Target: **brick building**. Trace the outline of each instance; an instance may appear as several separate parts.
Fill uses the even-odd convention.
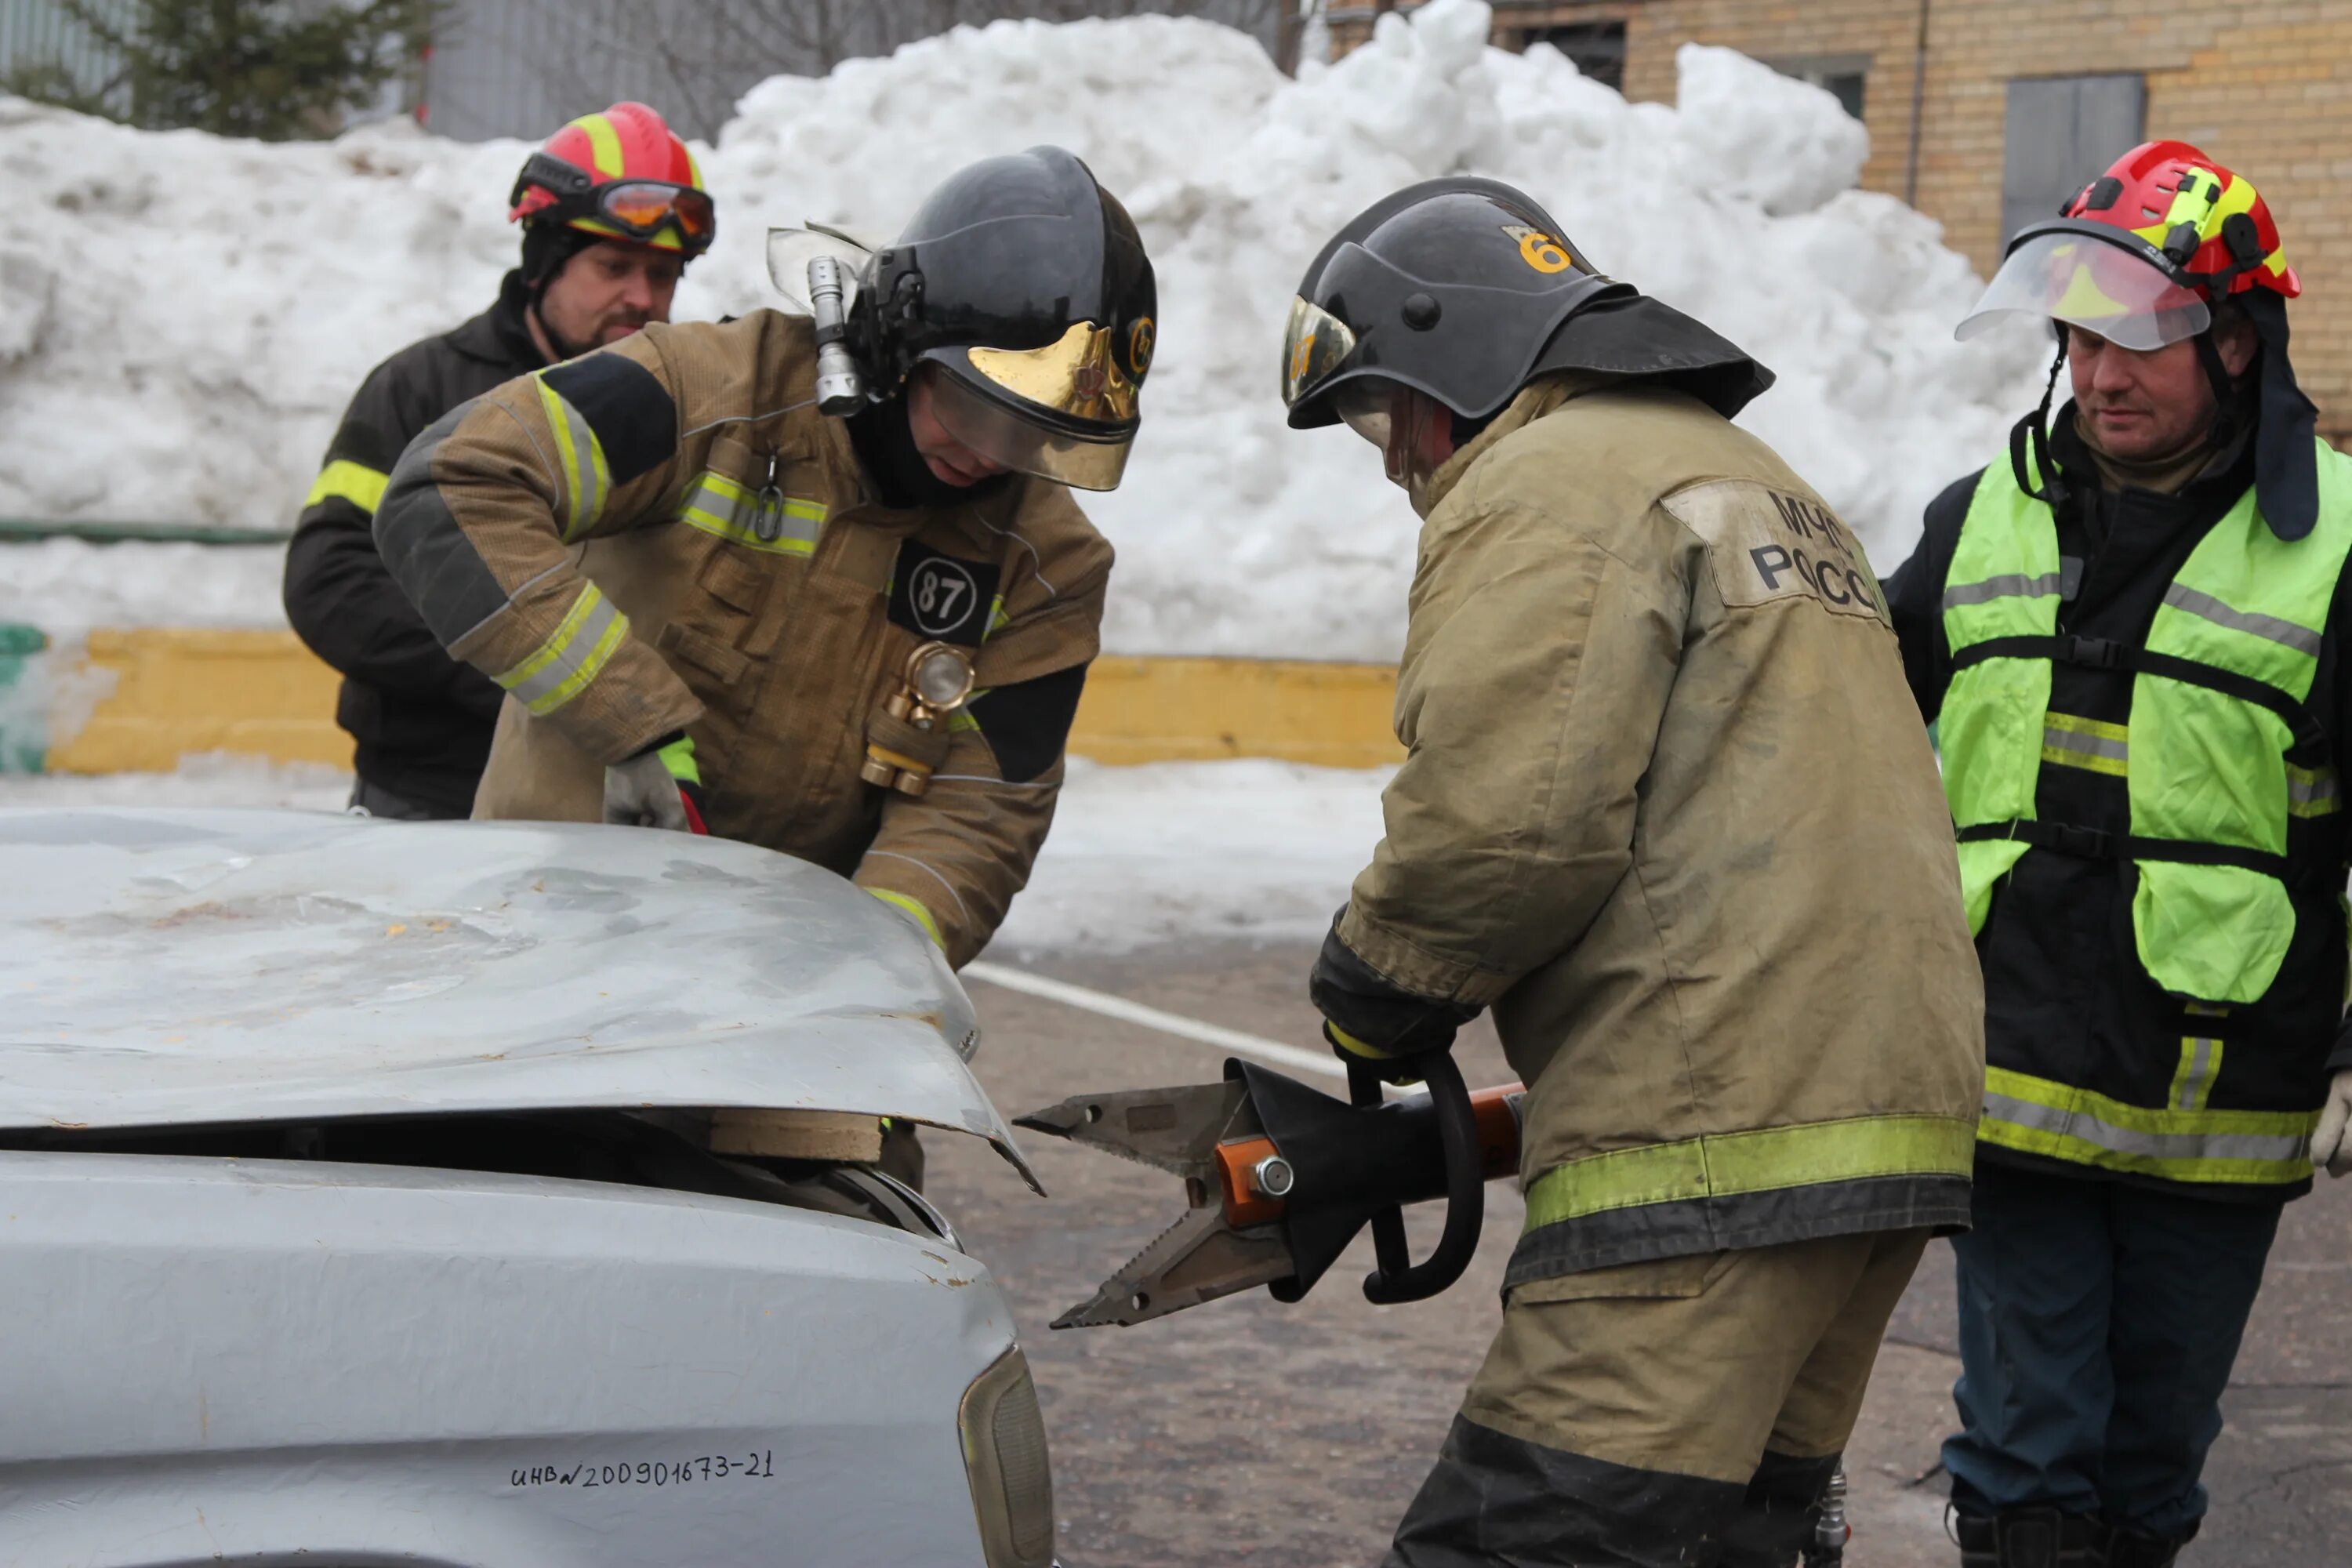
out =
[[[1547,40],[1633,99],[1673,100],[1677,46],[1691,41],[1728,46],[1830,89],[1868,124],[1873,142],[1864,184],[1907,199],[1945,226],[1947,239],[1988,277],[2011,229],[2054,208],[2117,153],[2147,137],[2185,139],[2253,179],[2273,206],[2306,293],[2294,309],[2295,365],[2334,439],[2352,438],[2352,0],[1543,0],[1494,5],[1494,40],[1507,48]],[[1375,5],[1341,4],[1328,11],[1337,49],[1368,35]]]

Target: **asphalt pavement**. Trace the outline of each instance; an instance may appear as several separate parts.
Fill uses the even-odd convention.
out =
[[[1300,1304],[1284,1308],[1259,1291],[1133,1328],[1050,1331],[1046,1325],[1181,1214],[1183,1197],[1172,1177],[1032,1134],[1022,1136],[1050,1196],[1037,1199],[977,1140],[929,1135],[929,1189],[1013,1299],[1040,1389],[1052,1444],[1062,1556],[1068,1568],[1287,1568],[1378,1563],[1391,1527],[1417,1488],[1496,1323],[1498,1282],[1523,1212],[1507,1183],[1490,1185],[1486,1235],[1470,1274],[1444,1297],[1413,1306],[1371,1309],[1356,1286],[1371,1261],[1366,1239]],[[2290,1208],[2225,1408],[2228,1424],[2208,1469],[2213,1512],[2182,1568],[2318,1568],[2352,1556],[2352,1184],[2322,1181],[2321,1192]],[[1949,1426],[1954,1359],[1949,1248],[1936,1245],[1896,1316],[1850,1456],[1854,1568],[1944,1568],[1958,1561],[1945,1537],[1937,1446]],[[979,1075],[1008,1117],[1087,1091],[1213,1080],[1226,1052],[974,980],[971,987],[984,1021]],[[1311,948],[1196,944],[1108,958],[1024,960],[1023,968],[1206,1022],[1303,1046],[1316,1041],[1316,1019],[1303,994]],[[1508,1071],[1483,1022],[1460,1047],[1472,1083],[1503,1081]],[[1416,1215],[1415,1256],[1433,1241],[1434,1213]]]

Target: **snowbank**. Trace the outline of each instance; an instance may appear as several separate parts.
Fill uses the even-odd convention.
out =
[[[991,952],[993,958],[1055,951],[1119,952],[1156,942],[1194,939],[1318,941],[1382,832],[1379,796],[1390,770],[1332,771],[1259,761],[1108,768],[1074,760],[1048,844]],[[0,805],[269,805],[341,811],[351,788],[349,773],[316,764],[270,765],[248,757],[192,756],[176,773],[0,776]]]
[[[1050,140],[1080,152],[1136,216],[1160,270],[1163,316],[1143,436],[1122,490],[1087,503],[1121,551],[1108,636],[1114,650],[1390,658],[1399,647],[1416,522],[1366,450],[1344,432],[1288,433],[1273,387],[1282,321],[1293,286],[1324,237],[1367,203],[1408,181],[1470,170],[1517,182],[1546,203],[1598,264],[1706,321],[1775,367],[1782,381],[1747,417],[1855,523],[1883,570],[1898,562],[1933,491],[1996,450],[2009,420],[2032,399],[2038,349],[1949,340],[1977,285],[1933,224],[1892,200],[1851,189],[1867,143],[1830,96],[1721,49],[1684,50],[1679,108],[1627,103],[1543,46],[1520,58],[1485,47],[1486,6],[1436,0],[1340,62],[1285,80],[1246,36],[1202,22],[1155,17],[965,29],[814,79],[775,79],[751,90],[704,163],[722,210],[721,241],[679,292],[681,318],[754,309],[770,300],[761,263],[763,226],[814,217],[891,231],[941,174],[962,161]],[[375,360],[482,307],[514,248],[502,202],[523,145],[446,143],[400,123],[368,127],[327,145],[260,146],[187,132],[148,134],[0,99],[0,153],[22,221],[0,240],[0,515],[169,518],[263,523],[292,516],[343,401]],[[94,620],[278,619],[273,561],[214,571],[193,607],[182,561],[122,545],[27,570],[21,549],[0,556],[0,616],[68,627]]]

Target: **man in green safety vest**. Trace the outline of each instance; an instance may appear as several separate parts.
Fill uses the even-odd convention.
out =
[[[1962,1430],[1944,1447],[1965,1565],[2165,1568],[2196,1532],[2207,1501],[2198,1479],[2284,1203],[2310,1190],[2315,1163],[2351,1173],[2352,1037],[2345,1034],[2347,839],[2337,757],[2352,728],[2352,676],[2344,649],[2352,536],[2352,463],[2319,441],[2289,362],[2285,300],[2300,292],[2269,209],[2249,183],[2182,142],[2157,142],[2129,152],[2052,219],[2022,230],[1960,337],[2011,312],[2052,321],[2074,397],[2052,421],[2049,396],[2013,430],[2008,456],[1949,488],[1927,511],[1925,538],[1887,589],[1910,682],[1939,736],[1968,913],[1985,973],[1989,1070],[1970,1234],[1957,1237],[1962,1375],[1954,1391]]]

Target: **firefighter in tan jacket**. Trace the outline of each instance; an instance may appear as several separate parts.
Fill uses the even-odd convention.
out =
[[[764,310],[726,323],[661,327],[498,388],[432,426],[400,459],[374,521],[382,553],[441,642],[507,689],[476,816],[650,824],[742,838],[834,868],[903,912],[961,965],[983,947],[1027,877],[1055,808],[1066,739],[1097,635],[1112,554],[1065,488],[1113,489],[1125,464],[1153,340],[1153,274],[1129,217],[1070,153],[1043,147],[970,166],[934,192],[897,244],[857,263],[822,259],[852,290],[845,320],[819,289],[814,320]],[[797,293],[808,278],[803,231],[781,231],[770,247],[779,286]]]
[[[1377,444],[1423,519],[1396,712],[1408,757],[1384,795],[1387,833],[1326,942],[1310,985],[1335,1048],[1401,1077],[1486,1007],[1529,1089],[1522,1144],[1528,1226],[1507,1272],[1503,1328],[1387,1561],[1417,1568],[1492,1563],[1785,1568],[1809,1539],[1890,1313],[1931,1234],[1965,1226],[1982,1067],[1980,982],[1961,906],[1951,826],[1868,563],[1843,521],[1766,447],[1727,422],[1770,376],[1701,325],[1590,270],[1547,214],[1507,185],[1461,177],[1414,186],[1369,209],[1324,248],[1301,287],[1285,353],[1285,392],[1294,426],[1347,423]]]

